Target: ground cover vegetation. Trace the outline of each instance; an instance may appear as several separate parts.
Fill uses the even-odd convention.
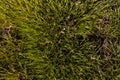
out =
[[[120,80],[120,0],[0,0],[0,80]]]

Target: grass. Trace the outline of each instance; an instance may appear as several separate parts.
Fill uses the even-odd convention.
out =
[[[0,0],[0,28],[1,32],[0,37],[0,79],[3,80],[119,80],[120,78],[120,53],[119,38],[120,33],[119,24],[120,26],[119,18],[120,14],[119,9],[120,11],[119,2],[118,0],[115,1],[111,0],[110,1],[102,0],[46,0]],[[8,30],[2,31],[10,26],[12,26],[9,33],[8,35]],[[2,33],[5,32],[5,34]]]

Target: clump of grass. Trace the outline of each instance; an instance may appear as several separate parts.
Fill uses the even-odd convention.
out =
[[[28,0],[29,1],[21,0],[6,0],[2,1],[0,0],[0,24],[1,30],[11,25],[13,28],[9,35],[2,35],[3,40],[0,41],[0,56],[1,54],[0,61],[0,79],[10,79],[14,80],[18,79],[25,80],[59,80],[57,79],[64,80],[90,80],[88,79],[97,80],[101,79],[104,80],[109,79],[113,79],[118,80],[120,75],[119,70],[120,65],[119,64],[119,26],[118,15],[120,14],[115,12],[119,10],[119,6],[113,9],[113,2],[108,2],[105,0],[80,0],[76,1],[72,0],[34,0],[36,1]]]

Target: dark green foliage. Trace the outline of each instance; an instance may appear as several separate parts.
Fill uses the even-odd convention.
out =
[[[119,44],[120,44],[119,40],[120,30],[119,28],[120,24],[120,12],[119,1],[107,0],[0,0],[0,31],[1,29],[0,36],[0,79],[11,80],[120,80],[120,48]],[[11,27],[9,26],[13,26],[8,33],[7,29],[7,34],[3,34],[5,28]]]

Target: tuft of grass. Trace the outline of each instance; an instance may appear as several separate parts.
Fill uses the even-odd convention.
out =
[[[120,80],[120,62],[119,37],[120,33],[119,28],[120,24],[119,19],[120,12],[119,1],[108,0],[0,0],[0,58],[0,79],[11,80],[110,80],[108,79],[115,80]],[[12,26],[8,34],[3,34],[3,32],[7,32],[9,31],[4,29],[10,26]]]

